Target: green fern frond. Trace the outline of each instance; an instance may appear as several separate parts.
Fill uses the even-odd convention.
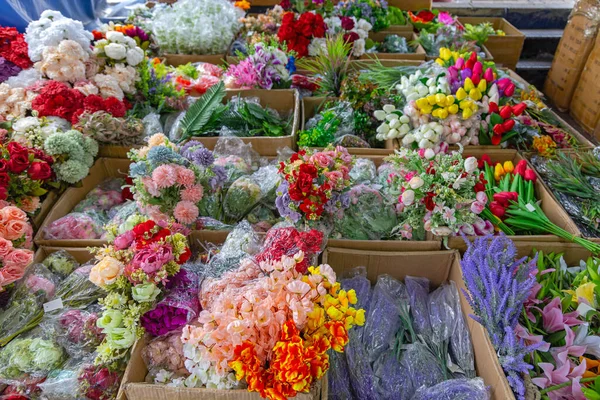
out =
[[[210,120],[213,113],[220,105],[226,93],[224,83],[220,82],[213,86],[190,107],[182,121],[183,135],[182,133],[181,141],[182,141],[201,132],[206,125]]]

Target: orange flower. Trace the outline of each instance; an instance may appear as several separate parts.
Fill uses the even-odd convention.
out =
[[[334,350],[339,352],[343,352],[345,346],[348,342],[349,339],[347,330],[346,330],[344,322],[340,321],[330,321],[325,324],[329,331],[332,336],[331,341],[331,345]]]
[[[583,378],[594,378],[600,375],[600,361],[587,358],[588,357],[581,356],[580,359],[580,365],[585,359],[586,363],[586,370],[583,375]]]
[[[234,6],[242,9],[243,10],[248,10],[251,6],[250,2],[246,0],[239,0],[234,3]]]
[[[255,376],[263,371],[260,360],[258,359],[254,344],[248,341],[246,341],[234,348],[234,361],[229,362],[229,366],[236,372],[236,379],[240,380],[246,377],[250,387],[250,380],[255,381]],[[255,386],[260,386],[260,382],[255,382]]]

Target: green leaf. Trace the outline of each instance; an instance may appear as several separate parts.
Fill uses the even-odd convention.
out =
[[[220,106],[222,101],[226,94],[225,87],[223,82],[220,82],[213,86],[190,107],[182,121],[183,133],[181,140],[186,139],[201,131],[209,121],[213,112]]]
[[[492,126],[498,124],[502,124],[504,121],[500,115],[496,113],[492,113],[490,116],[490,123]]]

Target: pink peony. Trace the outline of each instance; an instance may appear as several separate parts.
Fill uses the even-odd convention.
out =
[[[135,238],[135,233],[131,230],[130,230],[116,237],[113,242],[113,246],[114,246],[116,250],[123,250],[129,247],[132,243]]]
[[[190,201],[181,201],[175,206],[173,216],[180,222],[184,224],[190,224],[194,222],[199,217],[199,212],[198,208],[195,204]]]
[[[177,169],[177,183],[188,188],[194,185],[196,180],[196,178],[195,174],[192,170],[185,168],[181,167]]]
[[[161,165],[155,169],[152,173],[152,179],[155,184],[157,188],[162,189],[170,187],[174,185],[177,181],[178,176],[176,168],[171,165]]]
[[[160,191],[157,185],[152,179],[153,178],[146,177],[142,178],[142,182],[146,190],[151,196],[155,197],[159,197],[160,195]]]
[[[188,201],[194,203],[196,203],[203,199],[203,187],[200,185],[195,185],[181,191],[181,199],[184,201]]]
[[[143,249],[136,253],[130,265],[134,272],[141,268],[146,274],[153,274],[157,272],[166,264],[174,259],[170,245],[160,245],[155,244]]]

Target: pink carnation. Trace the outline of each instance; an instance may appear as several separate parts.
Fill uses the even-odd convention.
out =
[[[199,212],[198,208],[195,204],[190,201],[181,201],[174,207],[174,217],[180,222],[186,224],[190,224],[194,222],[199,217]]]
[[[181,191],[181,199],[184,201],[188,201],[194,203],[196,203],[203,199],[203,187],[200,185],[195,185]]]
[[[158,188],[161,189],[167,188],[173,186],[177,181],[178,176],[177,171],[172,165],[161,165],[155,169],[152,173],[152,179]]]
[[[142,182],[146,190],[151,196],[155,197],[159,197],[160,195],[160,191],[157,185],[152,179],[153,178],[146,177],[142,178]]]
[[[192,170],[185,168],[181,167],[177,169],[177,183],[188,188],[194,185],[196,180],[196,178],[195,174]]]

